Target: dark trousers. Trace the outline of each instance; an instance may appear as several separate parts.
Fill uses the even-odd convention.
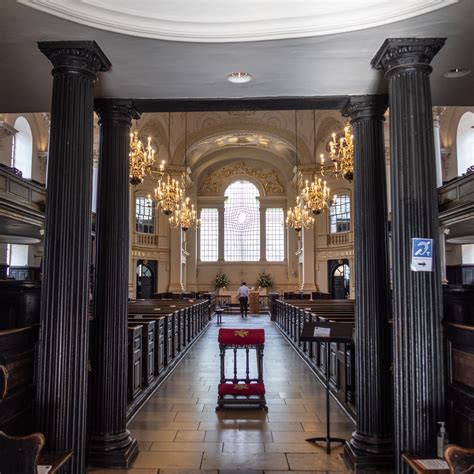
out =
[[[243,316],[247,317],[248,307],[248,297],[239,297],[240,306],[240,310],[241,316]]]

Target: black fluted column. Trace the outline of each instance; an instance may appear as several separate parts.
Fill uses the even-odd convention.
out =
[[[96,111],[99,117],[99,124],[101,129],[97,213],[97,242],[95,302],[95,314],[92,355],[92,390],[94,395],[91,399],[90,425],[88,431],[88,463],[95,466],[128,468],[138,452],[137,441],[131,437],[126,425],[127,401],[127,326],[129,231],[129,171],[128,160],[131,120],[138,117],[130,100],[98,99],[96,103]]]
[[[394,419],[397,468],[399,472],[408,472],[408,468],[400,461],[401,452],[410,452],[430,456],[436,455],[436,442],[437,422],[444,419],[444,383],[441,317],[442,309],[438,236],[438,212],[431,94],[429,77],[432,68],[428,65],[444,43],[444,39],[433,38],[423,39],[408,38],[404,39],[387,39],[372,61],[373,67],[385,70],[389,85],[392,201],[393,286],[394,296],[393,330],[394,352]],[[411,238],[434,238],[433,272],[414,272],[410,270],[411,252]]]
[[[41,42],[38,47],[53,63],[53,84],[48,172],[45,247],[41,303],[41,323],[37,371],[37,393],[35,410],[37,429],[45,434],[48,449],[54,451],[74,451],[73,459],[64,471],[79,474],[85,472],[86,420],[87,400],[87,375],[89,308],[89,266],[91,231],[92,149],[93,113],[93,90],[97,72],[109,70],[111,64],[94,41],[68,41],[64,42]]]
[[[393,464],[392,433],[392,384],[390,372],[390,352],[389,317],[391,307],[389,293],[387,207],[383,128],[387,99],[383,96],[352,97],[346,111],[350,116],[353,129],[355,150],[354,163],[354,196],[355,284],[355,316],[356,410],[357,424],[351,440],[346,444],[345,453],[353,465],[358,467],[365,466],[375,467]]]

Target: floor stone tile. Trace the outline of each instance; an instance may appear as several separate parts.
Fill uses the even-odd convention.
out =
[[[261,453],[265,452],[264,447],[264,443],[241,443],[225,442],[223,448],[223,452],[232,453],[240,453],[244,454]]]
[[[273,443],[265,443],[265,452],[282,453],[320,453],[320,448],[312,443],[306,442],[281,442],[277,441]]]
[[[203,431],[179,431],[174,439],[175,444],[176,443],[181,442],[204,442],[205,432]]]
[[[151,451],[168,452],[201,452],[201,453],[206,451],[211,452],[222,452],[223,448],[223,443],[210,443],[188,442],[157,442],[152,444],[149,450]]]
[[[255,443],[273,442],[272,433],[270,432],[263,432],[258,430],[254,431],[248,430],[239,431],[229,430],[222,430],[218,431],[206,431],[205,442],[210,442]]]
[[[224,470],[244,470],[246,474],[255,469],[259,470],[270,469],[276,470],[281,469],[288,469],[288,465],[285,454],[275,453],[255,453],[250,456],[243,455],[240,453],[204,453],[202,464],[202,468],[207,469],[219,469],[220,474]]]
[[[134,430],[145,430],[166,431],[189,430],[197,430],[200,422],[179,422],[171,421],[141,420],[135,420],[129,425],[129,429]]]
[[[218,470],[207,470],[185,469],[160,469],[158,474],[219,474]]]
[[[89,468],[86,473],[93,474],[156,474],[158,473],[158,469],[133,469],[123,470],[121,469],[117,470]]]
[[[167,431],[149,430],[132,430],[132,436],[139,441],[153,441],[151,442],[160,441],[173,441],[177,433],[176,430]]]
[[[238,430],[240,421],[238,420],[217,420],[209,422],[200,422],[198,429],[200,431],[233,429]],[[254,421],[259,422],[259,419]]]
[[[329,455],[325,454],[322,447],[320,454],[316,453],[288,453],[287,456],[288,462],[291,470],[334,470],[347,471],[340,455],[342,448],[336,449]]]
[[[151,452],[139,453],[133,465],[133,469],[148,468],[146,469],[155,468],[192,469],[200,469],[202,457],[202,452]]]

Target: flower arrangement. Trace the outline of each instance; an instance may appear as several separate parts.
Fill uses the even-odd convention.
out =
[[[263,271],[259,273],[257,280],[257,286],[263,288],[271,288],[275,285],[274,284],[273,280],[270,274],[264,271]]]
[[[215,278],[214,284],[216,289],[225,288],[230,284],[229,279],[226,274],[220,271],[221,272],[218,272]]]

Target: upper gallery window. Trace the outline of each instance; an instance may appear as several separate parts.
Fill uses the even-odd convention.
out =
[[[225,192],[226,200],[224,214],[224,257],[225,261],[260,261],[260,218],[259,203],[258,199],[260,195],[256,186],[248,181],[240,180],[229,185]]]
[[[149,198],[140,196],[136,198],[136,231],[141,233],[154,234],[155,232],[154,225],[155,217],[154,202]]]
[[[218,208],[203,208],[200,212],[200,261],[218,261],[219,230],[218,225]]]
[[[265,213],[266,225],[266,261],[284,261],[284,213],[282,208],[268,208]]]
[[[474,166],[474,113],[470,112],[465,112],[462,116],[458,124],[456,141],[457,153],[458,175],[459,177],[466,173],[467,169]]]
[[[33,142],[31,129],[29,124],[25,117],[21,116],[15,120],[14,127],[17,131],[17,132],[14,136],[11,160],[11,166],[16,168],[21,171],[23,178],[31,179],[32,168],[32,164]]]
[[[342,196],[337,196],[335,204],[330,208],[330,233],[346,232],[350,231],[350,197],[347,195],[340,195]]]

